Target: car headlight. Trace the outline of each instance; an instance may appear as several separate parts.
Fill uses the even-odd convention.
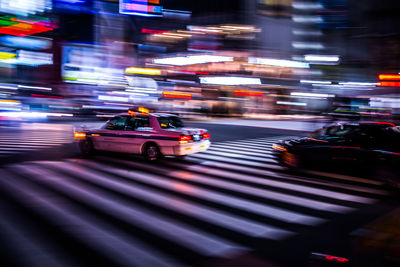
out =
[[[278,144],[274,144],[272,147],[273,147],[273,149],[281,151],[288,151],[286,150],[288,149],[283,146]]]

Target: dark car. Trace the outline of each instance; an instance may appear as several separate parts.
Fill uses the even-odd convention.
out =
[[[343,170],[360,171],[373,177],[387,182],[399,188],[400,182],[400,128],[391,123],[381,122],[354,122],[352,123],[338,123],[321,128],[309,137],[281,141],[273,145],[274,153],[280,163],[290,168],[294,168],[325,167]]]

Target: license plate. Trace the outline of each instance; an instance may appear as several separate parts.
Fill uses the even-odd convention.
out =
[[[201,136],[199,135],[193,135],[193,139],[194,141],[198,141],[201,140]]]

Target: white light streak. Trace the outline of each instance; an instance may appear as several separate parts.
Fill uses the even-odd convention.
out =
[[[311,84],[331,84],[333,83],[329,81],[325,81],[311,80],[300,80],[300,83]]]
[[[314,97],[320,97],[324,98],[335,97],[335,95],[329,94],[312,93],[295,92],[292,92],[291,95],[293,96],[297,96]]]
[[[378,85],[378,83],[376,82],[341,82],[338,84],[345,86],[357,87],[359,86],[363,87],[365,86],[370,87],[374,87]]]
[[[301,106],[307,106],[307,103],[298,102],[294,102],[280,101],[275,102],[279,105],[286,105]]]
[[[206,84],[227,85],[261,85],[261,80],[258,78],[237,77],[200,77],[200,83]]]
[[[283,67],[300,68],[308,68],[310,67],[308,63],[296,61],[286,60],[279,59],[259,58],[253,58],[252,57],[248,58],[248,60],[249,63],[259,64],[266,65]]]
[[[44,87],[30,86],[22,85],[18,85],[18,88],[32,89],[35,90],[42,90],[51,91],[52,89],[53,88]]]
[[[317,62],[338,62],[340,58],[339,56],[335,55],[305,55],[304,58],[306,61]]]
[[[292,42],[292,46],[297,49],[313,49],[320,50],[325,48],[326,47],[322,44],[317,42]]]
[[[233,61],[234,59],[235,58],[226,56],[204,55],[197,55],[195,56],[176,57],[170,58],[166,58],[154,59],[153,62],[157,64],[173,65],[180,66],[198,64],[211,63],[222,62]]]
[[[295,9],[304,10],[311,10],[322,9],[323,7],[324,6],[320,3],[306,2],[297,2],[297,1],[292,3],[292,7]]]
[[[318,30],[294,30],[291,32],[295,35],[302,36],[321,36],[324,34],[320,31]]]
[[[125,97],[116,96],[100,95],[99,94],[98,99],[101,100],[113,101],[122,102],[128,102],[129,100],[129,98]]]
[[[294,15],[292,18],[293,21],[297,23],[322,23],[324,21],[321,16],[305,15]]]

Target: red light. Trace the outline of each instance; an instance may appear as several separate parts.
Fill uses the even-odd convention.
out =
[[[210,139],[210,137],[211,137],[209,133],[205,133],[204,135],[203,133],[203,139]]]
[[[64,97],[58,96],[43,95],[35,94],[31,94],[32,97],[43,98],[57,99],[61,99]]]
[[[325,259],[331,261],[344,262],[348,262],[349,260],[345,258],[333,256],[327,255],[325,255]]]
[[[394,123],[382,122],[374,122],[374,124],[388,125],[389,126],[395,127],[396,125]]]
[[[168,31],[158,30],[152,29],[142,28],[141,32],[143,33],[154,34],[159,34],[168,33]]]
[[[263,92],[253,91],[247,91],[239,90],[235,90],[234,93],[234,95],[239,96],[248,96],[263,97]]]
[[[192,138],[191,136],[180,136],[179,139],[179,143],[184,144],[188,143]]]
[[[400,75],[384,74],[380,74],[379,77],[380,80],[400,80]]]
[[[205,75],[209,75],[210,73],[203,72],[191,71],[186,71],[180,70],[179,72],[183,73],[192,74]]]
[[[380,82],[376,85],[383,87],[400,87],[400,82]]]
[[[192,99],[192,95],[191,94],[181,93],[165,92],[163,92],[163,97],[168,98],[185,99]]]
[[[17,24],[5,27],[0,27],[0,34],[5,34],[23,37],[34,34],[53,30],[53,28],[40,25],[36,25],[25,23],[17,23]]]

